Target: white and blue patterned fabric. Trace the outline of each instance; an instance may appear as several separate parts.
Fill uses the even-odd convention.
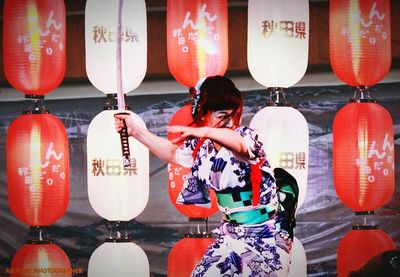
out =
[[[194,139],[186,140],[176,152],[178,162],[185,167],[191,167],[191,171],[187,177],[182,190],[177,199],[177,203],[210,206],[211,202],[209,195],[209,189],[213,189],[217,194],[227,194],[238,195],[238,192],[251,191],[250,170],[250,164],[258,164],[262,162],[260,167],[262,171],[262,183],[260,187],[260,202],[258,206],[252,206],[250,202],[242,201],[241,206],[237,210],[253,210],[262,207],[269,207],[270,212],[268,220],[255,224],[243,224],[233,223],[228,220],[223,220],[218,228],[212,231],[217,241],[210,246],[200,262],[192,272],[192,276],[284,276],[288,269],[292,240],[287,231],[281,228],[281,223],[286,219],[278,214],[279,206],[277,188],[271,167],[268,162],[261,143],[255,130],[245,127],[240,127],[235,130],[242,136],[249,152],[249,158],[243,158],[223,146],[218,151],[212,141],[207,139],[199,146],[195,158],[192,153],[201,139]],[[224,219],[229,217],[236,210],[219,203],[219,207],[222,212],[226,212]]]

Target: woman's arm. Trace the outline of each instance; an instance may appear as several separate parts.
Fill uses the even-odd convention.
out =
[[[208,138],[222,146],[226,147],[237,154],[246,158],[250,158],[247,145],[244,143],[243,138],[239,133],[234,130],[227,128],[200,127],[192,127],[180,126],[176,125],[168,127],[168,132],[180,133],[180,137],[175,139],[178,141],[189,137],[193,137],[200,138],[204,137]]]
[[[151,132],[135,123],[133,119],[130,115],[121,115],[115,114],[115,127],[118,132],[122,131],[123,125],[123,121],[124,119],[127,126],[128,135],[133,137],[146,146],[152,152],[158,157],[166,162],[171,163],[178,164],[176,157],[176,150],[178,146],[174,144],[170,141],[168,139],[157,136],[152,133]]]

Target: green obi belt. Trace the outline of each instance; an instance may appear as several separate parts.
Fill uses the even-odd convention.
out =
[[[217,192],[216,193],[220,210],[223,212],[223,220],[232,223],[244,225],[248,225],[259,224],[264,222],[270,219],[275,213],[278,207],[278,202],[274,206],[272,203],[267,205],[260,205],[256,207],[252,207],[252,191],[240,191],[236,188],[223,191]]]

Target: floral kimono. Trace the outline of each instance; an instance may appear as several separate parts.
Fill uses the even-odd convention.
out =
[[[219,207],[223,214],[223,219],[219,227],[213,231],[216,241],[210,246],[200,262],[192,272],[192,276],[271,276],[286,275],[288,269],[293,235],[288,218],[290,214],[280,212],[282,208],[274,174],[267,161],[262,146],[255,131],[246,127],[240,127],[235,130],[242,136],[249,152],[249,158],[245,160],[223,146],[218,151],[210,139],[193,139],[185,141],[177,151],[177,160],[182,166],[191,167],[191,171],[178,198],[176,203],[187,204],[192,204],[205,206],[210,205],[209,189],[213,189],[216,193]],[[251,178],[251,165],[257,165],[261,170],[261,182],[259,192],[259,203],[254,203]]]

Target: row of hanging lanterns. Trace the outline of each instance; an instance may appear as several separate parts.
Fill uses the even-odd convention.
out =
[[[40,3],[19,1],[4,1],[4,64],[6,78],[14,88],[25,94],[27,98],[34,99],[34,107],[15,119],[8,128],[6,148],[7,152],[7,174],[9,203],[11,211],[23,222],[32,226],[47,226],[53,224],[65,213],[69,198],[69,169],[68,142],[65,128],[59,119],[49,113],[45,107],[40,107],[38,103],[42,100],[44,95],[56,88],[64,77],[65,67],[65,9],[63,1],[44,1]]]
[[[22,222],[30,226],[32,238],[16,252],[11,262],[11,269],[30,270],[37,270],[36,274],[52,274],[54,269],[62,270],[56,273],[61,276],[71,276],[72,271],[69,259],[65,252],[59,247],[47,236],[46,229],[60,219],[66,212],[69,201],[69,155],[67,134],[64,126],[58,118],[50,114],[44,104],[44,97],[59,86],[64,77],[66,65],[66,22],[64,1],[55,0],[28,1],[24,0],[5,0],[3,10],[3,57],[5,77],[16,90],[25,94],[25,98],[31,99],[32,103],[30,108],[26,110],[11,123],[7,131],[6,148],[7,176],[7,189],[8,201],[11,212]]]
[[[257,129],[265,152],[272,168],[280,167],[289,172],[297,181],[299,192],[297,202],[297,211],[304,202],[307,190],[309,145],[309,129],[305,117],[286,100],[285,91],[295,84],[302,78],[306,71],[308,62],[309,24],[309,4],[307,0],[298,0],[294,1],[286,0],[271,0],[267,1],[255,0],[250,0],[248,4],[248,25],[247,58],[249,70],[253,78],[259,83],[266,87],[271,96],[266,106],[256,113],[251,120],[250,127]],[[293,247],[290,255],[292,260],[289,271],[289,276],[306,276],[307,259],[304,248],[300,240],[294,235]]]
[[[355,1],[341,0],[330,2],[330,58],[333,71],[342,81],[356,89],[354,98],[336,114],[333,125],[333,168],[335,189],[339,197],[346,206],[357,212],[369,212],[379,208],[389,201],[394,191],[394,140],[393,123],[389,113],[369,96],[369,88],[384,78],[390,68],[391,60],[390,4],[388,0],[376,2],[371,0],[363,1]]]
[[[87,165],[88,195],[91,206],[99,216],[108,220],[111,226],[109,235],[105,240],[91,255],[88,267],[88,276],[108,276],[117,274],[119,276],[149,276],[150,272],[148,259],[144,251],[134,243],[127,230],[127,223],[141,213],[147,205],[149,194],[149,151],[147,147],[125,133],[117,134],[114,127],[114,114],[119,113],[130,114],[136,123],[146,129],[144,121],[125,104],[125,97],[127,93],[135,89],[141,84],[147,69],[147,28],[146,5],[144,0],[87,0],[85,10],[85,34],[86,70],[89,80],[97,89],[106,94],[109,102],[105,104],[104,110],[95,116],[89,125],[87,137]]]
[[[176,125],[193,126],[192,105],[193,98],[199,93],[199,87],[204,79],[209,76],[224,75],[228,64],[228,6],[226,0],[219,1],[203,0],[187,1],[167,0],[167,51],[168,65],[170,72],[177,82],[188,88],[191,97],[191,101],[176,111],[170,120],[169,125]],[[193,269],[200,260],[208,247],[214,240],[208,230],[208,218],[218,211],[217,199],[214,192],[210,191],[211,207],[207,208],[193,205],[180,205],[175,202],[179,193],[183,188],[183,184],[191,169],[168,163],[168,189],[170,201],[179,212],[188,218],[191,223],[197,225],[196,230],[191,229],[184,237],[173,246],[168,257],[168,276],[189,276]],[[175,138],[175,134],[169,133],[167,138],[171,140]],[[200,223],[205,223],[205,230],[201,230]]]
[[[367,0],[360,1],[338,0],[330,1],[329,18],[330,61],[334,72],[338,78],[348,85],[355,87],[355,91],[353,99],[338,111],[333,121],[333,168],[334,184],[336,192],[343,204],[352,210],[358,215],[365,215],[364,223],[355,225],[339,242],[337,254],[337,276],[346,276],[361,269],[370,259],[386,251],[395,250],[395,245],[391,238],[375,224],[367,224],[366,216],[371,214],[390,200],[394,191],[394,142],[393,123],[389,112],[369,96],[369,88],[384,78],[390,68],[391,60],[390,0],[377,1]]]

